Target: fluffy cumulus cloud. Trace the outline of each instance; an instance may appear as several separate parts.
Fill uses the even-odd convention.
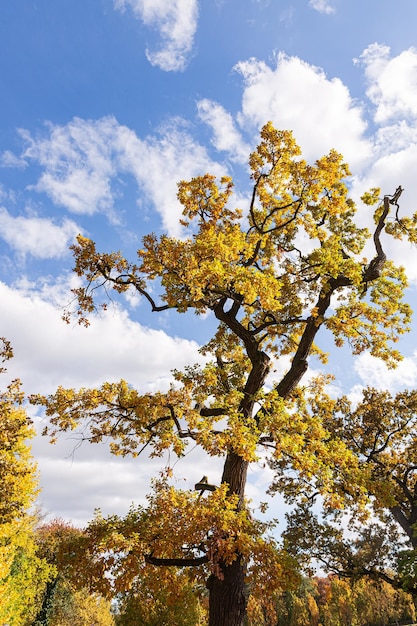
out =
[[[123,175],[133,176],[140,188],[142,197],[141,204],[149,203],[160,214],[164,226],[169,234],[177,236],[180,232],[178,222],[181,212],[181,207],[176,198],[178,181],[209,172],[219,175],[224,174],[224,169],[210,159],[207,150],[195,141],[180,122],[173,121],[156,135],[141,139],[132,130],[118,123],[114,117],[110,116],[95,120],[75,119],[63,126],[48,124],[46,135],[34,136],[27,132],[22,133],[27,145],[23,157],[40,165],[43,169],[38,181],[33,187],[36,191],[46,193],[57,206],[61,206],[73,213],[90,215],[103,211],[112,221],[118,221],[114,209],[115,199],[119,199],[124,190],[119,181]]]
[[[105,514],[125,515],[132,503],[145,505],[145,495],[150,491],[150,477],[157,474],[162,465],[160,458],[153,461],[147,458],[134,460],[127,458],[119,459],[111,455],[105,446],[84,444],[78,448],[76,440],[65,437],[58,440],[57,444],[51,446],[46,438],[38,436],[33,442],[32,451],[36,458],[40,472],[41,493],[38,502],[45,514],[54,517],[59,516],[81,527],[86,525],[92,518],[95,509],[99,508]]]
[[[192,489],[202,475],[208,475],[212,483],[217,484],[221,481],[222,460],[208,457],[199,449],[190,449],[187,455],[179,461],[175,456],[151,459],[144,454],[135,459],[128,457],[121,458],[111,455],[106,443],[91,445],[87,443],[80,445],[76,438],[62,435],[55,445],[51,445],[45,437],[38,436],[32,443],[32,451],[38,463],[42,490],[38,502],[44,513],[52,518],[58,516],[62,517],[81,527],[86,525],[93,516],[94,510],[99,507],[103,514],[126,514],[131,505],[146,505],[146,495],[151,491],[151,478],[156,476],[166,464],[174,467],[174,478],[176,485],[183,489]],[[255,504],[266,499],[259,481],[262,476],[265,481],[265,469],[254,468],[250,475],[249,480],[257,479],[258,483],[254,487],[250,486],[248,492]]]
[[[10,340],[14,348],[16,359],[11,362],[8,368],[11,375],[22,378],[26,393],[50,393],[60,385],[74,387],[98,385],[105,380],[117,380],[124,378],[142,390],[166,386],[171,379],[171,370],[199,360],[198,347],[195,342],[169,336],[164,331],[151,329],[131,320],[126,312],[111,306],[106,314],[93,319],[89,328],[63,324],[61,317],[64,291],[68,300],[69,285],[59,285],[52,285],[41,287],[25,284],[20,285],[13,287],[0,283],[0,299],[2,303],[2,334]],[[57,306],[56,299],[61,299],[61,306]]]
[[[244,82],[242,105],[239,121],[242,127],[249,125],[260,127],[267,120],[271,120],[277,128],[292,129],[301,146],[306,159],[315,159],[333,148],[337,148],[345,157],[352,167],[358,167],[369,158],[371,151],[371,144],[365,137],[366,125],[361,107],[351,97],[348,89],[339,78],[329,79],[322,70],[298,58],[279,53],[274,67],[254,58],[237,63],[236,70],[242,75]]]
[[[382,124],[392,120],[404,118],[417,119],[417,49],[413,48],[405,50],[395,57],[390,56],[390,47],[375,43],[366,48],[358,60],[364,67],[366,79],[368,84],[367,95],[375,107],[375,123]]]
[[[115,8],[123,11],[129,6],[135,15],[147,26],[157,29],[161,38],[161,44],[158,50],[147,49],[146,54],[150,63],[165,71],[181,71],[185,69],[191,52],[197,27],[198,13],[198,0],[114,0]]]
[[[65,218],[59,226],[49,219],[36,217],[13,216],[4,208],[0,206],[0,237],[4,239],[10,247],[19,255],[25,256],[27,254],[39,259],[44,259],[55,258],[63,256],[67,253],[69,244],[81,230],[79,226],[74,222]]]
[[[395,369],[389,369],[384,362],[371,356],[369,353],[364,353],[355,360],[354,369],[364,385],[374,387],[380,390],[388,390],[393,393],[405,388],[414,388],[417,383],[417,353],[410,357],[404,358]]]
[[[68,297],[69,288],[76,285],[76,278],[71,277],[70,282],[64,279],[55,283],[31,284],[23,280],[13,287],[0,282],[0,299],[2,303],[2,333],[12,342],[15,357],[8,365],[8,377],[21,379],[25,393],[53,393],[59,385],[73,388],[96,386],[107,380],[114,381],[124,378],[143,392],[166,389],[172,380],[171,370],[201,360],[196,342],[168,336],[165,332],[151,329],[131,320],[125,312],[112,306],[103,316],[92,319],[89,329],[64,324],[61,319],[62,305]],[[55,446],[51,446],[45,437],[37,436],[32,443],[32,450],[39,466],[42,490],[40,504],[48,514],[61,516],[83,526],[92,517],[94,508],[100,506],[105,513],[126,513],[132,501],[144,504],[144,496],[149,490],[149,480],[165,463],[164,459],[149,460],[146,456],[137,460],[127,459],[120,460],[110,455],[107,444],[78,446],[79,440],[76,433],[62,435]],[[197,482],[202,467],[194,461],[180,470],[182,474]],[[44,419],[35,407],[28,407],[39,433],[45,424]]]
[[[310,6],[315,10],[321,13],[326,14],[331,14],[335,12],[335,10],[333,6],[332,5],[331,0],[309,0],[309,6]]]

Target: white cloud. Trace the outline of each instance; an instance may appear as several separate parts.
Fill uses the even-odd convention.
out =
[[[415,120],[417,116],[417,49],[413,48],[405,50],[395,57],[390,58],[390,47],[375,43],[367,47],[357,61],[365,67],[365,74],[368,84],[367,95],[376,108],[374,118],[376,123],[381,124],[385,123],[389,120],[412,116]]]
[[[159,50],[151,50],[147,49],[146,54],[150,63],[165,71],[181,71],[185,69],[193,45],[195,33],[197,29],[198,11],[198,0],[114,0],[115,8],[124,11],[128,5],[133,12],[145,25],[157,29],[161,37],[161,45]]]
[[[0,235],[12,249],[22,256],[29,254],[36,258],[44,259],[61,257],[67,253],[69,244],[81,230],[79,226],[73,221],[66,219],[62,220],[62,225],[57,225],[49,219],[45,218],[19,216],[15,217],[11,216],[6,208],[0,207]]]
[[[309,6],[321,13],[326,14],[331,14],[335,12],[335,8],[331,5],[331,0],[309,0]]]
[[[74,450],[75,442],[70,440],[61,441],[52,447],[45,438],[38,437],[33,443],[32,449],[37,459],[40,472],[42,489],[38,502],[44,512],[52,517],[62,517],[77,526],[85,526],[92,517],[96,508],[100,508],[103,514],[114,514],[125,515],[132,503],[144,505],[146,495],[149,491],[150,476],[155,475],[162,465],[159,459],[153,462],[146,458],[135,461],[131,459],[118,459],[108,453],[104,446],[84,444],[81,448]]]
[[[190,135],[174,121],[161,130],[159,136],[149,137],[144,141],[139,140],[133,132],[124,127],[119,136],[119,163],[120,169],[131,173],[161,216],[166,230],[171,236],[180,236],[181,230],[178,221],[181,215],[182,208],[176,198],[177,192],[177,185],[180,180],[190,180],[192,177],[210,172],[219,177],[227,173],[224,168],[210,159],[206,149],[202,146],[196,143]]]
[[[9,378],[21,377],[25,393],[53,393],[59,385],[76,388],[97,386],[106,380],[113,381],[123,378],[143,392],[166,389],[172,380],[171,370],[201,361],[196,342],[172,337],[162,331],[147,328],[131,320],[125,312],[113,307],[105,315],[92,319],[91,327],[68,326],[61,319],[62,308],[57,304],[78,280],[71,277],[70,282],[61,281],[56,284],[32,285],[24,281],[14,288],[0,282],[0,299],[2,303],[2,332],[12,343],[15,356],[7,365]],[[33,454],[39,465],[42,489],[40,503],[51,516],[61,516],[83,526],[91,518],[95,507],[100,506],[105,513],[125,514],[132,502],[143,503],[145,495],[149,490],[149,481],[164,465],[167,459],[149,460],[146,455],[137,459],[128,458],[119,460],[110,454],[107,443],[77,447],[78,439],[64,433],[55,446],[51,446],[45,437],[38,436],[31,442]],[[195,456],[185,459],[177,470],[194,484],[205,461],[200,456],[197,464]],[[39,432],[46,423],[35,407],[28,407]],[[211,468],[212,476],[218,469],[215,461]]]
[[[19,168],[23,169],[27,167],[27,162],[23,159],[17,156],[9,150],[5,150],[0,156],[0,167],[8,167]]]
[[[404,120],[399,121],[379,128],[374,137],[375,146],[377,155],[385,155],[402,151],[406,151],[411,146],[417,144],[417,126]]]
[[[358,167],[368,159],[371,153],[370,142],[365,139],[366,124],[361,107],[353,101],[346,86],[338,78],[328,79],[322,70],[305,62],[298,58],[279,53],[276,60],[276,67],[271,67],[264,62],[253,58],[237,64],[236,68],[244,78],[244,89],[242,101],[242,111],[239,116],[239,121],[242,128],[250,125],[260,127],[270,119],[278,129],[292,129],[303,151],[304,156],[309,160],[318,158],[333,148],[341,152],[352,167]]]
[[[371,113],[377,127],[370,139],[372,143],[372,157],[364,168],[358,168],[352,181],[351,189],[353,197],[358,200],[364,191],[372,187],[381,187],[381,196],[392,194],[400,184],[404,190],[400,200],[399,216],[412,215],[415,211],[415,198],[417,194],[417,180],[415,174],[415,166],[417,159],[417,50],[411,48],[392,58],[388,47],[375,43],[368,46],[356,62],[364,71],[368,87],[366,93],[371,103]],[[415,247],[406,242],[400,242],[384,236],[383,245],[388,256],[404,266],[410,281],[417,284],[417,266],[415,262]],[[373,229],[372,212],[369,208],[359,212],[358,217],[362,224]]]
[[[144,194],[140,204],[152,203],[155,209],[161,216],[164,226],[171,235],[177,236],[181,233],[178,221],[182,209],[176,197],[178,181],[209,172],[222,176],[224,169],[210,159],[206,149],[194,141],[180,121],[174,121],[161,130],[159,135],[142,140],[132,130],[118,123],[114,117],[108,116],[95,121],[75,118],[65,126],[48,124],[48,136],[34,137],[27,132],[21,133],[28,144],[23,156],[40,164],[45,169],[33,189],[48,194],[56,205],[61,206],[74,213],[91,215],[103,211],[112,221],[116,221],[114,202],[123,194],[119,177],[131,174]]]
[[[21,378],[26,393],[48,393],[54,391],[60,384],[71,387],[94,386],[106,380],[117,380],[124,378],[137,387],[143,389],[162,385],[166,386],[171,378],[171,370],[200,360],[197,343],[191,341],[171,337],[163,331],[147,328],[131,320],[127,313],[111,306],[106,314],[93,319],[89,328],[67,325],[61,320],[62,308],[50,302],[56,298],[53,284],[40,290],[27,284],[15,289],[0,282],[0,299],[2,303],[2,334],[10,340],[14,348],[15,358],[8,367],[10,374]],[[63,284],[57,283],[58,296],[62,299],[64,291]],[[66,292],[69,299],[69,288]]]
[[[411,357],[405,357],[398,365],[396,369],[389,369],[382,360],[374,358],[368,353],[363,353],[354,361],[354,369],[364,385],[374,387],[381,390],[388,390],[393,393],[401,389],[408,387],[415,387],[417,383],[417,352]]]
[[[236,162],[245,163],[247,162],[251,149],[245,142],[236,126],[232,116],[219,104],[208,99],[202,99],[197,104],[197,108],[200,119],[211,127],[214,135],[213,139],[213,143],[217,150],[228,152],[231,159]]]
[[[109,452],[107,443],[77,445],[77,439],[66,435],[59,437],[55,445],[49,444],[48,439],[39,435],[32,442],[32,451],[38,463],[42,489],[38,502],[49,518],[61,517],[78,526],[84,526],[92,519],[95,508],[100,508],[104,515],[109,514],[125,515],[132,503],[139,505],[146,505],[146,495],[151,491],[151,478],[156,476],[166,466],[173,467],[174,475],[173,484],[180,489],[192,489],[202,474],[207,475],[213,484],[220,484],[222,469],[222,459],[209,457],[200,449],[192,447],[183,458],[179,459],[174,455],[151,459],[145,453],[135,459],[128,457],[116,457]],[[254,469],[248,479],[258,478],[259,470]],[[44,426],[43,422],[38,422],[39,430]],[[249,491],[252,495],[253,489],[249,486]]]
[[[28,144],[23,156],[27,159],[32,159],[43,167],[44,171],[35,187],[37,191],[47,193],[55,204],[66,208],[73,213],[91,215],[99,211],[110,211],[113,204],[111,180],[115,173],[112,160],[112,141],[117,124],[113,118],[108,117],[95,121],[87,121],[75,117],[67,126],[48,124],[49,136],[34,138],[26,131],[21,131],[21,135]]]

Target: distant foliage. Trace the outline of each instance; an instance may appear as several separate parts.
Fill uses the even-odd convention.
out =
[[[335,577],[325,578],[304,579],[299,588],[293,591],[286,591],[276,596],[274,600],[275,615],[268,615],[257,607],[250,607],[248,626],[387,626],[391,624],[412,623],[415,619],[415,610],[411,596],[401,591],[393,589],[391,585],[383,582],[376,582],[365,578],[355,583]]]
[[[31,623],[43,594],[46,584],[53,574],[53,570],[43,558],[38,555],[35,534],[36,516],[30,511],[38,492],[37,470],[31,455],[29,442],[35,433],[22,405],[23,399],[20,382],[16,379],[0,392],[0,623],[12,626],[25,626]],[[10,344],[5,339],[1,339],[0,357],[4,361],[12,357],[13,353]],[[6,368],[1,368],[0,373],[4,373]]]
[[[44,591],[34,626],[100,626],[114,626],[114,619],[111,610],[110,600],[87,588],[83,568],[87,559],[85,553],[83,563],[79,557],[84,532],[61,520],[57,519],[37,527],[36,538],[39,555],[54,568],[55,575],[48,583]]]

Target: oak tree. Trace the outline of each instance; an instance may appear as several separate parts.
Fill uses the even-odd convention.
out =
[[[390,583],[395,589],[405,589],[411,593],[417,606],[417,442],[415,434],[417,423],[417,394],[416,390],[399,392],[394,397],[388,392],[367,388],[363,390],[361,401],[355,407],[345,396],[327,405],[328,415],[326,422],[331,436],[344,443],[355,455],[358,463],[357,488],[367,495],[367,508],[360,508],[342,472],[335,478],[344,501],[344,511],[324,510],[324,518],[320,521],[309,506],[314,499],[305,499],[303,504],[289,516],[290,523],[286,533],[288,549],[299,559],[304,557],[317,559],[329,571],[354,579],[364,576]],[[345,533],[348,519],[351,536],[348,541]]]
[[[203,322],[209,311],[217,322],[217,330],[201,350],[206,362],[174,372],[174,382],[168,392],[144,393],[134,388],[134,381],[106,382],[99,389],[59,389],[51,396],[32,399],[44,405],[51,422],[48,430],[54,439],[58,432],[80,428],[91,443],[109,439],[113,453],[137,455],[149,448],[156,457],[170,450],[182,457],[189,443],[200,446],[208,455],[224,458],[223,474],[217,490],[180,492],[165,481],[157,481],[150,501],[147,529],[128,541],[130,562],[145,560],[149,566],[197,566],[202,570],[209,592],[209,626],[240,626],[243,622],[250,590],[260,583],[267,589],[279,586],[288,566],[283,555],[272,558],[276,551],[259,523],[250,515],[245,497],[248,466],[266,451],[272,462],[295,469],[302,478],[314,477],[320,493],[337,504],[337,491],[332,488],[332,467],[355,473],[355,456],[343,442],[331,438],[319,409],[326,382],[322,377],[301,387],[311,359],[327,360],[318,342],[325,328],[333,335],[337,347],[347,342],[355,356],[365,350],[393,366],[400,357],[394,343],[410,324],[411,309],[402,299],[407,282],[404,270],[386,258],[384,236],[416,241],[417,216],[401,216],[399,203],[402,187],[381,198],[377,188],[365,194],[362,199],[374,217],[373,232],[355,223],[356,206],[348,192],[349,168],[334,149],[311,165],[304,160],[291,132],[276,130],[270,122],[263,127],[259,144],[248,160],[253,184],[247,212],[233,207],[233,180],[207,174],[179,183],[178,197],[183,207],[183,238],[147,234],[135,261],[128,261],[121,252],[99,252],[94,242],[80,235],[73,248],[76,274],[84,280],[75,292],[78,322],[88,324],[89,315],[106,303],[107,293],[122,294],[132,289],[155,311],[195,312]],[[270,570],[258,563],[271,556]]]

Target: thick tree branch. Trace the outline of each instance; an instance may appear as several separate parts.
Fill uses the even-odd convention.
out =
[[[166,566],[189,567],[194,567],[203,565],[208,563],[208,559],[207,555],[199,557],[191,558],[165,558],[155,557],[151,554],[144,557],[146,563],[157,566]]]
[[[213,417],[218,416],[227,415],[228,411],[229,410],[225,407],[214,407],[212,408],[208,407],[202,407],[199,412],[202,417]]]
[[[365,270],[363,276],[363,280],[365,284],[365,293],[366,291],[367,283],[374,280],[380,276],[384,264],[386,260],[386,256],[383,250],[380,238],[385,225],[386,219],[389,213],[391,204],[395,204],[398,208],[398,200],[403,190],[400,185],[392,197],[385,195],[383,201],[384,207],[379,219],[378,223],[373,236],[374,246],[375,244],[376,255]]]
[[[324,316],[329,307],[333,293],[340,288],[351,284],[350,280],[343,276],[334,279],[330,279],[326,285],[322,288],[315,308],[317,314],[308,318],[296,352],[289,370],[277,386],[277,390],[280,396],[284,398],[288,396],[299,382],[308,368],[307,359],[310,353],[317,333],[324,320]]]
[[[225,306],[227,302],[227,298],[223,297],[213,306],[213,312],[218,320],[224,322],[227,327],[238,337],[243,341],[249,358],[252,363],[256,361],[258,354],[258,343],[253,336],[251,332],[242,325],[236,318],[236,307],[233,307],[229,310],[225,311]]]

